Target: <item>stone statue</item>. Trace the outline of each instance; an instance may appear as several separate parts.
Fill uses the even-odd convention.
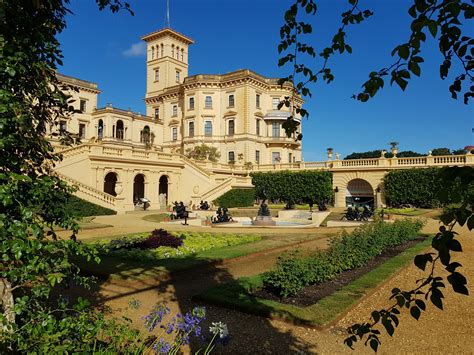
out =
[[[166,209],[166,193],[163,193],[159,194],[159,199],[160,209]]]
[[[267,204],[266,205],[265,200],[263,200],[260,206],[258,211],[257,216],[269,216],[271,215]]]

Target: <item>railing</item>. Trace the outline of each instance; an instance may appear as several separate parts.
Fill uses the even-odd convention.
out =
[[[87,145],[81,145],[69,148],[63,149],[58,152],[59,155],[60,153],[63,157],[63,159],[66,159],[75,156],[83,154],[85,152],[89,152],[89,145],[85,144]]]
[[[465,164],[466,162],[466,156],[464,155],[455,155],[451,156],[441,156],[433,157],[434,163],[435,164],[441,164],[445,165],[454,164]]]
[[[62,174],[58,172],[56,172],[59,178],[69,183],[69,184],[77,187],[79,191],[95,199],[102,201],[111,206],[116,206],[116,198],[111,195],[96,189],[76,180]]]
[[[424,165],[428,162],[427,161],[426,157],[411,157],[409,158],[397,158],[396,160],[396,164],[399,165]]]
[[[233,179],[232,177],[224,180],[224,181],[205,192],[201,195],[201,199],[206,200],[216,192],[223,189],[227,185],[231,185],[232,181],[233,183]]]
[[[203,168],[197,164],[192,161],[192,160],[188,158],[183,155],[180,155],[181,159],[189,165],[193,167],[201,173],[207,177],[211,177],[210,176],[209,172],[208,172]]]
[[[342,160],[342,167],[349,167],[362,166],[366,167],[371,166],[375,167],[379,165],[379,159],[356,159],[352,160]]]

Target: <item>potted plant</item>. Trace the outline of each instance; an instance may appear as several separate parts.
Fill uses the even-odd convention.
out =
[[[328,160],[331,160],[333,156],[333,148],[327,148],[327,156]]]
[[[391,146],[391,152],[393,155],[393,157],[396,157],[396,155],[398,152],[398,145],[399,143],[395,141],[389,143]]]

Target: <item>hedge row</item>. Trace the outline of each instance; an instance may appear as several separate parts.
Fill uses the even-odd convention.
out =
[[[384,192],[387,204],[393,207],[413,206],[420,208],[434,208],[442,205],[437,195],[442,186],[439,172],[440,168],[428,168],[424,169],[416,169],[398,170],[390,171],[384,178]]]
[[[253,206],[255,199],[255,191],[252,187],[251,189],[232,189],[219,197],[215,200],[213,202],[216,206],[220,206],[228,208],[239,207],[246,207]]]
[[[66,207],[75,217],[83,217],[103,215],[113,215],[117,213],[116,211],[97,205],[82,199],[76,196],[71,195],[68,200]]]
[[[280,172],[256,173],[251,173],[252,182],[255,187],[255,194],[258,199],[268,199],[274,201],[283,201],[289,204],[302,203],[317,203],[321,201],[329,202],[333,200],[332,179],[332,173],[327,171],[303,171],[299,172],[285,171]]]
[[[350,234],[344,234],[331,240],[329,249],[304,258],[300,257],[295,253],[291,253],[280,256],[274,269],[263,274],[263,281],[265,289],[282,297],[286,297],[297,294],[306,286],[323,282],[334,278],[343,271],[350,270],[365,265],[372,259],[381,254],[386,250],[416,238],[423,225],[422,221],[402,220],[397,220],[393,224],[378,222],[364,225],[356,229]]]

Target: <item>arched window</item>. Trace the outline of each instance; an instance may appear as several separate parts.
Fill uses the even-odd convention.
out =
[[[206,137],[208,137],[212,136],[212,122],[210,121],[206,121],[205,124],[205,132],[204,132]]]
[[[97,130],[98,128],[97,135],[100,140],[101,139],[103,138],[103,132],[104,126],[103,121],[101,118],[98,123],[98,127]]]
[[[159,45],[157,45],[156,48],[156,58],[159,58],[160,54],[159,56]]]
[[[153,45],[151,48],[151,59],[154,59],[155,51],[155,49]]]
[[[210,96],[206,96],[205,101],[205,108],[212,108],[212,97]]]
[[[161,46],[161,57],[165,56],[164,55],[164,45],[163,44],[159,45]]]
[[[184,51],[185,50],[181,49],[181,61],[184,61]]]
[[[172,45],[171,48],[171,56],[174,57],[174,45]]]
[[[179,48],[177,45],[176,50],[176,59],[180,60],[179,59]]]
[[[117,194],[115,191],[116,184],[118,179],[117,178],[117,174],[113,172],[110,172],[105,176],[104,181],[104,192],[109,194],[113,196],[117,196]]]
[[[192,120],[190,123],[189,121],[188,132],[189,137],[194,137],[194,123]]]
[[[233,136],[235,132],[235,121],[232,119],[228,121],[228,134],[229,136]]]
[[[124,125],[122,120],[118,120],[116,124],[116,127],[115,138],[123,140],[124,138]]]
[[[142,143],[146,143],[146,144],[150,142],[150,138],[151,134],[150,128],[147,124],[140,133],[140,142]]]

